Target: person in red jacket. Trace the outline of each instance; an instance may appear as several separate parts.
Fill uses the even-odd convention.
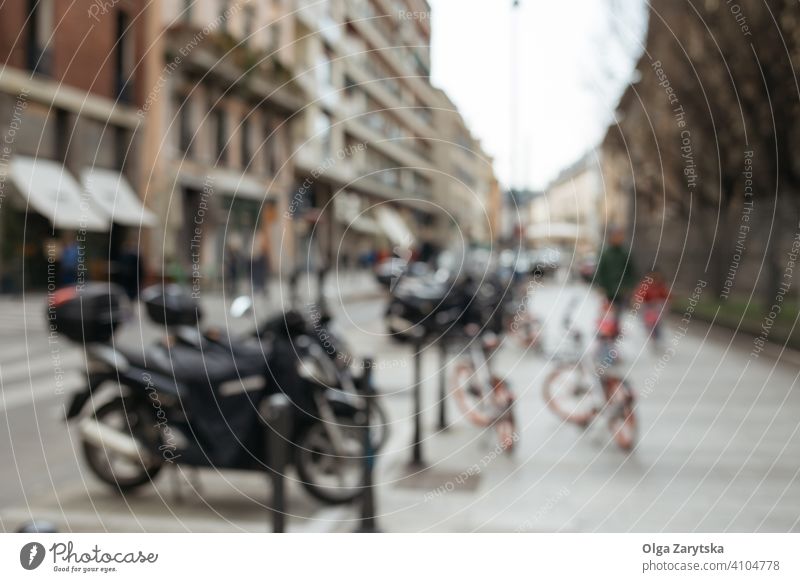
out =
[[[652,271],[645,276],[639,284],[634,294],[634,300],[640,307],[645,325],[651,337],[657,344],[660,340],[661,333],[660,328],[660,322],[662,315],[666,308],[666,304],[669,298],[669,291],[662,275],[657,271]]]

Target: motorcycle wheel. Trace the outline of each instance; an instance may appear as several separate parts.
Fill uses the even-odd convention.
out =
[[[302,429],[297,439],[295,457],[295,465],[303,486],[315,498],[329,504],[344,504],[352,501],[361,495],[364,459],[363,432],[351,418],[341,418],[337,427],[341,434],[343,451],[339,455],[335,450],[322,421],[315,422]]]
[[[92,472],[102,481],[111,486],[120,493],[127,493],[152,481],[163,467],[163,459],[158,455],[150,455],[147,459],[143,458],[138,462],[129,460],[111,451],[83,440],[82,444],[85,459]],[[98,408],[92,416],[93,420],[106,425],[115,430],[128,434],[141,443],[142,449],[147,451],[158,450],[160,439],[157,428],[151,417],[141,411],[131,398],[116,398]]]

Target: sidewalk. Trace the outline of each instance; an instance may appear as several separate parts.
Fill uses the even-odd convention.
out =
[[[669,357],[652,351],[637,320],[628,320],[621,350],[638,397],[639,447],[627,455],[612,445],[607,427],[600,422],[584,430],[560,422],[546,407],[541,396],[542,381],[550,368],[550,356],[537,356],[507,344],[498,353],[494,369],[505,374],[516,394],[519,441],[513,456],[499,454],[493,432],[476,429],[459,417],[451,400],[446,402],[450,426],[445,432],[437,430],[439,371],[438,350],[429,350],[423,355],[423,452],[427,470],[410,470],[413,405],[413,372],[411,347],[393,342],[383,329],[384,300],[367,298],[339,302],[331,295],[335,323],[358,356],[376,356],[375,381],[390,418],[391,439],[377,461],[375,479],[379,528],[388,532],[448,531],[797,531],[800,506],[797,459],[800,455],[800,392],[796,391],[797,366],[766,353],[756,360],[749,358],[749,343],[699,322],[691,322],[686,333],[671,324],[663,332],[675,350]],[[172,476],[160,476],[157,488],[124,502],[86,475],[68,488],[29,501],[30,506],[2,511],[2,528],[9,529],[32,514],[68,523],[75,531],[269,531],[269,521],[263,505],[270,498],[263,477],[201,471],[198,486],[189,484],[195,479],[181,477],[183,501],[175,501]],[[573,296],[581,298],[574,321],[590,338],[599,306],[583,286],[551,286],[537,291],[533,309],[544,321],[547,353],[559,350],[563,312]],[[293,531],[351,531],[357,528],[358,506],[330,508],[314,503],[296,483],[289,483],[289,529]],[[224,311],[224,302],[217,297],[214,309]],[[75,458],[76,450],[63,454]]]
[[[513,456],[498,454],[493,433],[480,431],[458,418],[451,402],[447,403],[452,426],[445,432],[437,431],[438,357],[432,353],[425,353],[423,394],[424,456],[429,468],[423,472],[409,470],[412,415],[410,366],[377,370],[376,379],[390,413],[394,435],[385,455],[381,457],[377,479],[380,528],[392,532],[441,531],[797,531],[800,511],[798,416],[800,412],[800,394],[795,388],[797,369],[793,364],[764,355],[758,360],[748,360],[748,344],[698,322],[691,323],[686,333],[668,324],[664,336],[674,344],[675,354],[654,353],[646,342],[640,322],[630,319],[622,351],[631,383],[638,393],[639,445],[631,455],[620,452],[610,440],[610,432],[602,422],[584,430],[562,423],[545,407],[540,386],[549,369],[549,356],[534,356],[509,345],[499,352],[495,370],[506,372],[518,398],[517,410],[520,440]],[[556,350],[563,335],[560,324],[569,295],[583,297],[575,321],[587,332],[592,331],[599,305],[583,286],[543,289],[533,301],[546,326],[547,351]],[[380,340],[380,321],[372,320],[361,332],[388,362],[399,361],[409,350]]]
[[[124,499],[89,475],[74,434],[64,422],[64,408],[70,394],[86,382],[83,348],[62,338],[50,344],[46,327],[46,294],[30,294],[24,297],[0,297],[0,412],[0,429],[14,438],[0,444],[0,456],[6,469],[0,492],[0,531],[12,531],[33,518],[53,521],[61,531],[270,531],[270,486],[265,475],[207,470],[179,472],[168,466],[153,486]],[[308,496],[291,471],[287,482],[288,531],[327,531],[340,525],[340,519],[354,515],[354,508],[325,507]],[[340,289],[349,305],[383,293],[369,271],[328,278],[325,295],[333,308],[343,303],[335,295]],[[201,295],[206,324],[225,327],[238,334],[253,328],[253,316],[236,320],[227,316],[231,298],[212,293]],[[151,342],[163,336],[163,329],[151,324],[137,304],[133,317],[114,337],[119,344],[130,347]],[[286,290],[274,284],[268,301],[256,300],[258,318],[277,313]],[[57,386],[55,356],[66,374],[61,387]],[[308,286],[316,302],[316,288]],[[303,304],[313,300],[305,297]]]

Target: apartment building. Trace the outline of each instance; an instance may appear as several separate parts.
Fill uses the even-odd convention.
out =
[[[302,245],[308,257],[316,256],[322,263],[348,262],[367,249],[379,248],[402,255],[430,244],[444,246],[466,228],[469,240],[490,240],[499,220],[500,192],[490,159],[470,133],[456,107],[443,92],[430,84],[430,8],[425,0],[336,0],[326,3],[298,2],[296,33],[300,84],[307,87],[308,102],[295,129],[297,191],[308,216]]]
[[[77,241],[81,252],[81,277],[102,278],[109,276],[109,258],[113,261],[125,239],[155,223],[155,216],[140,203],[142,189],[138,179],[141,144],[140,118],[137,113],[146,96],[141,60],[150,41],[143,23],[149,8],[144,0],[121,0],[111,3],[82,0],[67,3],[54,0],[22,0],[0,4],[0,126],[3,132],[0,145],[0,283],[3,291],[19,291],[25,288],[40,289],[54,283],[52,275],[63,245]]]
[[[556,245],[582,252],[596,251],[600,246],[605,226],[604,222],[606,193],[602,175],[601,157],[596,152],[589,152],[559,174],[546,188],[544,194],[533,199],[530,209],[531,218],[527,236],[536,246]]]
[[[438,126],[436,111],[441,106],[442,94],[430,84],[430,34],[429,5],[423,0],[334,0],[325,3],[299,2],[296,26],[298,82],[307,88],[308,102],[295,128],[297,189],[304,208],[311,209],[305,247],[316,251],[321,263],[347,262],[361,250],[378,246],[401,254],[429,242],[444,240],[442,227],[452,230],[451,199],[445,207],[436,191],[442,179],[441,159],[445,152],[437,152],[443,129]]]
[[[218,285],[227,269],[230,280],[245,279],[253,259],[263,260],[268,271],[281,269],[281,258],[288,249],[281,246],[291,222],[285,218],[294,182],[290,119],[302,108],[302,94],[292,77],[294,25],[289,2],[245,0],[196,0],[184,2],[161,2],[148,24],[157,39],[148,57],[149,93],[143,111],[148,120],[143,182],[162,223],[151,241],[152,268],[162,275],[199,287]]]
[[[98,256],[93,258],[94,277],[109,275],[106,249],[118,249],[131,236],[138,243],[150,274],[200,286],[217,286],[223,274],[246,274],[253,259],[263,256],[273,272],[352,261],[363,251],[380,248],[403,255],[431,243],[442,245],[461,230],[471,240],[490,240],[500,193],[490,163],[449,98],[430,84],[430,8],[425,0],[254,0],[118,1],[79,0],[69,5],[51,0],[5,3],[0,10],[0,48],[6,65],[0,73],[1,120],[11,142],[0,159],[1,199],[7,207],[25,215],[23,222],[3,211],[1,239],[5,241],[0,266],[4,287],[18,286],[24,256],[28,282],[39,283],[48,256],[40,241],[84,230]]]
[[[446,215],[439,232],[442,239],[455,238],[477,243],[488,243],[498,239],[500,232],[500,188],[493,171],[493,159],[484,152],[480,143],[471,133],[463,117],[444,91],[437,90],[438,104],[433,110],[434,126],[437,131],[437,138],[433,143],[435,170],[434,184],[435,188],[434,201]]]

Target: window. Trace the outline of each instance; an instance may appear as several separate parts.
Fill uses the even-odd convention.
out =
[[[192,138],[193,134],[191,127],[191,113],[190,109],[191,101],[187,98],[180,96],[176,96],[174,104],[178,125],[178,147],[180,152],[187,155],[191,153]]]
[[[246,116],[242,121],[240,128],[241,152],[241,167],[244,169],[248,169],[252,162],[252,154],[250,140],[250,124],[248,119]]]
[[[28,0],[28,28],[27,61],[28,69],[41,74],[50,75],[52,71],[52,55],[49,44],[53,32],[54,18],[54,7],[53,0]]]
[[[220,105],[214,110],[213,115],[215,124],[216,140],[215,138],[216,148],[216,152],[217,164],[222,163],[223,164],[227,162],[227,118],[225,110]]]
[[[252,41],[252,37],[254,30],[254,26],[256,22],[256,6],[249,4],[243,8],[244,30],[244,40],[247,44]]]
[[[192,11],[194,0],[184,0],[183,6],[184,6],[182,14],[183,21],[187,23],[191,22],[192,15]]]
[[[266,173],[273,176],[278,173],[281,166],[280,154],[281,140],[281,134],[286,128],[281,126],[281,120],[274,115],[270,115],[265,128],[264,150],[265,160],[265,169]]]
[[[230,4],[229,0],[219,0],[219,14],[220,26],[223,31],[228,32],[229,5]]]
[[[324,112],[319,112],[314,118],[314,139],[320,144],[322,156],[328,156],[331,150],[331,137],[332,121],[330,116]]]
[[[135,60],[134,49],[134,35],[130,25],[130,18],[126,12],[120,9],[117,13],[116,32],[115,79],[115,89],[114,93],[119,100],[126,103],[131,103],[133,95],[133,73]]]
[[[120,170],[124,168],[129,153],[130,138],[129,131],[124,128],[119,126],[114,126],[114,149],[115,167]]]
[[[358,83],[351,77],[349,75],[345,75],[344,79],[345,93],[348,97],[356,95],[359,91],[358,87]]]
[[[68,154],[71,136],[71,131],[69,115],[66,110],[60,109],[55,109],[55,137],[56,141],[55,146],[57,159],[60,161],[66,161]]]
[[[323,51],[315,65],[317,81],[323,92],[328,92],[334,87],[333,72],[333,65],[332,61],[334,57],[331,49],[325,46]]]

